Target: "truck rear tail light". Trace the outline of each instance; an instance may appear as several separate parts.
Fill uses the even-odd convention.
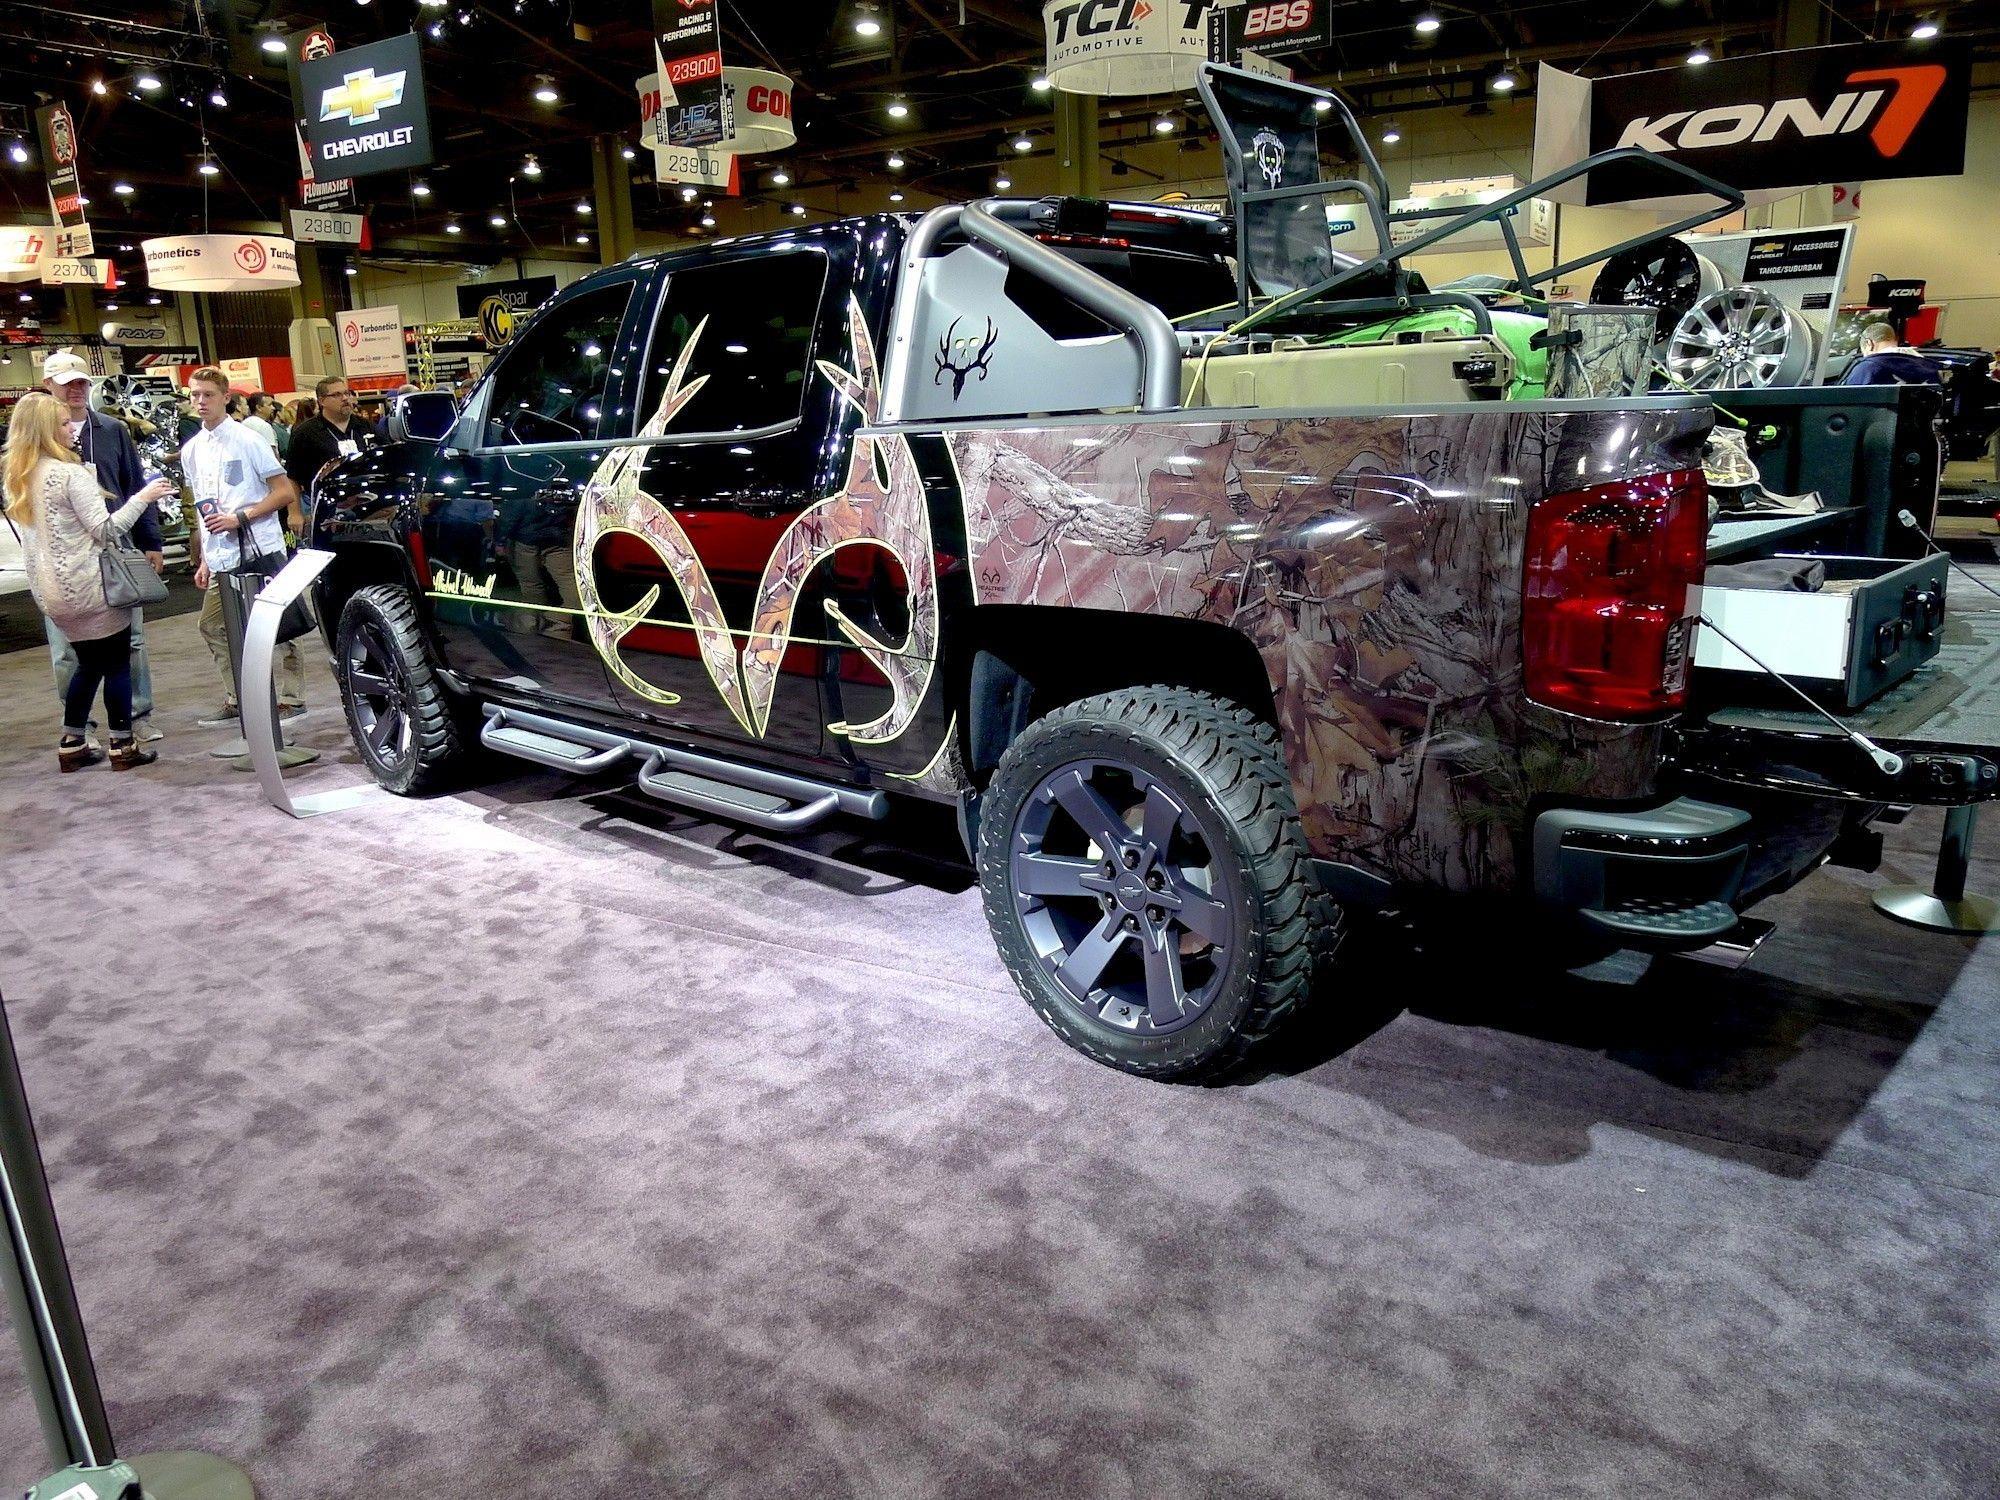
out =
[[[1532,700],[1557,710],[1606,719],[1644,719],[1678,709],[1685,699],[1695,613],[1694,594],[1706,560],[1707,496],[1703,472],[1691,468],[1546,497],[1529,514],[1524,597],[1523,646],[1527,694]]]

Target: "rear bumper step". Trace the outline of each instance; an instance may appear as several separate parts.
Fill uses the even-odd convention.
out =
[[[1736,907],[1750,851],[1750,813],[1681,797],[1661,807],[1643,811],[1552,809],[1539,815],[1534,827],[1534,889],[1542,905],[1571,914],[1583,925],[1628,947],[1659,951],[1706,947],[1736,930],[1741,920]]]
[[[634,785],[648,796],[696,811],[780,833],[794,833],[810,827],[839,811],[877,821],[887,816],[888,800],[881,790],[838,785],[559,720],[509,707],[487,704],[480,740],[486,747],[559,770],[585,774],[605,770],[630,758],[639,762]]]

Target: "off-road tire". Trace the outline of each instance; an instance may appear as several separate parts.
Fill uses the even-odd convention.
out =
[[[1342,909],[1316,885],[1276,730],[1248,709],[1213,694],[1162,686],[1120,690],[1071,703],[1032,723],[1004,752],[982,802],[978,861],[986,914],[999,952],[1027,1002],[1066,1043],[1106,1065],[1153,1079],[1195,1080],[1222,1074],[1242,1061],[1300,1010],[1340,945]],[[1229,961],[1214,970],[1217,982],[1204,1010],[1179,1030],[1147,1033],[1108,1023],[1056,977],[1056,958],[1029,933],[1036,898],[1015,891],[1015,854],[1033,845],[1031,799],[1050,800],[1051,779],[1061,780],[1071,765],[1096,765],[1116,776],[1120,765],[1164,788],[1185,807],[1211,861],[1209,881],[1228,888]]]
[[[439,676],[409,591],[400,585],[382,584],[359,589],[343,606],[336,635],[335,666],[350,734],[362,759],[378,784],[397,795],[419,795],[442,788],[467,759],[467,745],[457,706]],[[378,748],[369,731],[382,720],[384,704],[408,717],[408,731],[395,733],[393,744]],[[392,693],[386,700],[363,692],[358,664],[369,661],[380,664],[368,676],[387,683]]]

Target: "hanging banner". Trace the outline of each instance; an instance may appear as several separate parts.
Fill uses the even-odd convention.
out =
[[[303,121],[299,121],[295,130],[300,162],[299,197],[301,206],[309,210],[342,211],[354,208],[357,202],[353,179],[344,177],[321,181],[315,176]]]
[[[352,178],[428,165],[433,159],[419,39],[413,32],[300,63],[300,80],[306,96],[306,127],[314,179],[333,177],[336,173]]]
[[[1207,56],[1211,60],[1270,74],[1270,66],[1253,66],[1244,60],[1245,49],[1253,49],[1261,60],[1332,44],[1331,0],[1253,0],[1249,3],[1210,9],[1207,19]]]
[[[714,0],[654,0],[653,7],[657,58],[670,143],[683,146],[713,146],[727,135],[719,23]]]
[[[344,375],[352,379],[394,376],[398,385],[408,377],[400,308],[391,306],[336,312],[334,319]]]
[[[80,147],[74,122],[66,106],[56,103],[37,109],[36,117],[49,200],[55,229],[54,253],[67,257],[88,257],[94,253],[91,231],[85,219],[79,164]]]
[[[1856,43],[1714,61],[1701,68],[1682,67],[1589,79],[1541,65],[1533,175],[1541,178],[1598,151],[1635,146],[1681,161],[1762,201],[1818,184],[1960,174],[1964,169],[1972,59],[1967,46],[1940,40]],[[1589,204],[1657,202],[1663,179],[1642,167],[1622,166],[1594,172],[1549,195],[1558,201]]]
[[[109,258],[48,257],[41,262],[39,278],[42,284],[52,286],[87,285],[116,287],[115,263]]]
[[[1045,74],[1056,89],[1095,95],[1142,95],[1192,86],[1198,65],[1208,56],[1205,23],[1211,0],[1047,0],[1043,12],[1047,51]]]
[[[298,243],[361,244],[365,221],[363,215],[299,209],[291,209],[288,214],[293,238]]]
[[[782,74],[763,69],[729,66],[722,71],[730,132],[715,144],[702,148],[706,153],[725,155],[755,154],[786,149],[797,143],[792,110],[793,80]],[[664,109],[660,76],[656,71],[638,79],[643,144],[655,149],[670,144],[667,127],[669,112]]]
[[[0,226],[0,282],[22,282],[38,279],[43,260],[52,252],[53,233],[49,228],[40,226]]]
[[[262,235],[213,234],[164,237],[140,242],[150,286],[156,290],[197,291],[253,291],[292,288],[300,284],[294,243],[287,239]]]

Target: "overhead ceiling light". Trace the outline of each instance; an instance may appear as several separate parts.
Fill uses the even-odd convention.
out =
[[[1380,137],[1383,143],[1392,145],[1402,140],[1402,133],[1399,126],[1394,122],[1390,122],[1384,125]]]
[[[891,153],[885,162],[889,170],[900,171],[906,166],[906,160],[898,153]]]
[[[262,51],[269,55],[282,55],[285,51],[285,42],[282,35],[274,30],[267,33],[261,40],[259,45]]]
[[[883,29],[881,23],[872,10],[865,9],[858,14],[853,26],[855,33],[865,38],[877,37]]]
[[[426,181],[419,179],[412,184],[412,196],[422,198],[430,196],[432,191]]]
[[[1323,114],[1331,111],[1332,106],[1331,101],[1325,98],[1314,99],[1313,109],[1317,113]]]
[[[34,301],[34,295],[25,291],[19,294],[19,301],[22,303],[30,303]]]
[[[788,185],[792,180],[788,172],[781,168],[772,174],[770,181],[773,186],[782,187]]]
[[[996,177],[994,181],[994,191],[1003,192],[1008,191],[1013,185],[1011,179],[1003,174]]]
[[[151,72],[142,72],[135,78],[136,86],[143,91],[150,93],[159,91],[163,86],[161,80]]]
[[[158,294],[153,294],[148,297],[148,304],[155,306],[162,305],[163,300]]]
[[[681,190],[681,196],[684,202],[693,202],[698,195],[697,189],[692,186],[686,186],[684,185]]]
[[[496,228],[502,228],[506,227],[507,221],[504,215],[496,213],[490,216],[489,223]]]
[[[521,170],[523,175],[532,178],[538,178],[542,173],[542,169],[536,156],[530,153],[525,159]]]
[[[200,162],[197,169],[200,175],[207,176],[218,175],[220,169],[214,160],[210,157],[204,156]]]
[[[892,190],[888,196],[888,201],[892,203],[899,203],[904,201],[905,197],[904,193],[899,190]]]
[[[575,238],[575,243],[579,245],[588,245],[590,242],[590,236],[585,233],[579,233]]]
[[[357,268],[352,265],[348,265],[343,268],[344,274],[351,277],[358,275]]]
[[[909,107],[905,101],[898,99],[891,102],[887,108],[887,113],[891,118],[900,120],[906,118],[910,112]]]
[[[1433,35],[1441,28],[1442,22],[1433,12],[1425,11],[1418,16],[1414,23],[1414,30],[1420,35]]]
[[[1032,151],[1034,147],[1034,142],[1031,137],[1024,134],[1015,138],[1012,143],[1013,147],[1017,152],[1024,153]]]
[[[804,205],[800,203],[795,202],[789,205],[788,212],[794,216],[804,216],[806,209]]]
[[[559,101],[560,96],[551,76],[545,73],[536,75],[536,86],[533,92],[533,98],[544,104],[553,104]]]
[[[135,190],[132,185],[126,182],[120,181],[113,184],[113,193],[121,197],[132,195]]]
[[[92,201],[87,195],[79,195],[76,200],[78,207],[88,207]]]
[[[102,78],[92,80],[91,87],[92,94],[100,97],[108,94],[108,89]],[[278,49],[282,51],[282,41]]]
[[[447,222],[444,228],[444,233],[455,235],[462,233],[461,227],[457,221],[453,220]]]
[[[226,108],[229,102],[225,91],[219,83],[212,91],[209,97],[209,102],[213,107]]]
[[[1038,74],[1031,81],[1030,87],[1035,93],[1048,93],[1052,86],[1051,81],[1044,75]]]
[[[580,200],[575,206],[575,212],[580,215],[588,216],[594,212],[593,207],[589,202]]]
[[[26,164],[29,159],[29,153],[23,141],[16,139],[10,145],[8,149],[8,157],[17,164]]]
[[[1510,66],[1504,66],[1490,81],[1490,86],[1494,91],[1503,93],[1510,92],[1518,86],[1519,79]]]
[[[1175,123],[1171,117],[1162,114],[1154,123],[1155,133],[1166,134],[1172,133],[1176,128]]]
[[[628,145],[622,148],[621,153],[622,158],[628,162],[636,159],[637,151]]]
[[[1926,40],[1933,38],[1940,33],[1940,25],[1933,17],[1925,16],[1918,21],[1912,28],[1910,34],[1913,39]]]
[[[1691,49],[1685,61],[1687,65],[1694,66],[1704,65],[1712,61],[1712,55],[1704,45],[1698,43]]]
[[[105,306],[106,310],[114,312],[119,310],[120,304],[114,300],[106,303]]]
[[[704,214],[700,222],[704,228],[714,228],[716,224],[716,220],[712,214]]]

